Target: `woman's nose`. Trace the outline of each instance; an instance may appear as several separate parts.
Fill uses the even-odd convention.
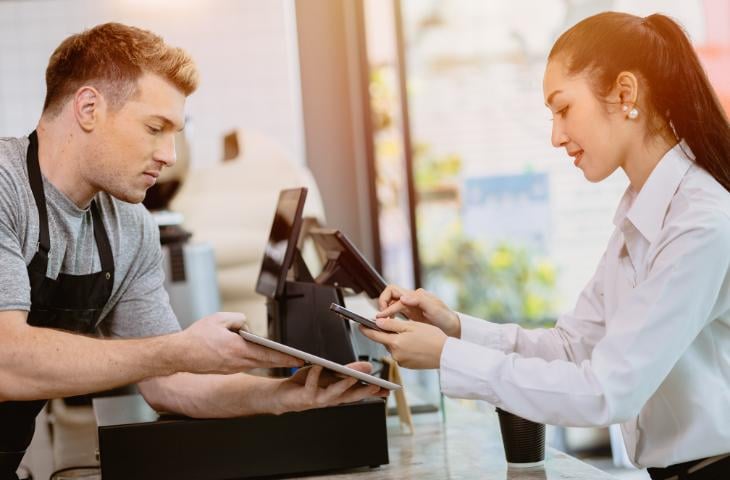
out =
[[[553,146],[557,148],[561,147],[568,143],[569,139],[568,135],[566,134],[564,130],[559,123],[554,121],[552,128],[551,141]]]

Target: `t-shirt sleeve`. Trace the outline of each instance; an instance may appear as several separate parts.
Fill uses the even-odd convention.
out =
[[[138,264],[129,269],[134,278],[129,279],[127,287],[119,300],[111,311],[105,326],[106,334],[115,337],[142,337],[162,335],[176,332],[180,330],[180,325],[171,307],[168,295],[164,287],[164,271],[162,265],[163,258],[159,240],[159,232],[156,223],[146,211],[144,215],[143,238],[139,254],[134,261]]]
[[[14,184],[11,172],[5,166],[4,160],[0,165],[0,311],[20,310],[25,311],[30,311],[30,286],[25,259],[23,255],[21,243],[21,234],[20,201],[19,192]],[[0,148],[0,155],[4,154]]]

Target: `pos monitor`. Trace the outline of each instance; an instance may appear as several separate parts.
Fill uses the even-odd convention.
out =
[[[283,294],[288,272],[293,262],[302,225],[302,214],[307,192],[307,188],[301,188],[282,190],[280,193],[277,206],[268,241],[266,246],[255,291],[271,299],[279,297]]]
[[[316,283],[323,285],[331,285],[350,289],[357,293],[365,291],[370,298],[377,298],[387,285],[383,278],[368,262],[360,252],[341,231],[334,229],[325,229],[317,228],[309,232],[317,245],[326,257],[326,262],[320,275],[315,279]]]

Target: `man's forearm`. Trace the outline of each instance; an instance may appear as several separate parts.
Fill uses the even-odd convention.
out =
[[[267,413],[280,413],[274,391],[281,380],[260,377],[241,373],[227,375],[179,373],[167,377],[150,379],[140,383],[140,389],[147,402],[158,411],[182,414],[193,418],[224,418]]]
[[[2,339],[0,357],[0,400],[28,400],[64,397],[105,390],[132,383],[151,377],[171,374],[180,369],[175,366],[176,353],[179,349],[175,335],[142,339],[120,340],[102,340],[50,329],[30,327],[23,320],[22,324],[7,323],[2,326]]]

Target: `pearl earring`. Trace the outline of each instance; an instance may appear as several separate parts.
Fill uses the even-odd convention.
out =
[[[628,114],[629,119],[634,120],[638,117],[639,113],[638,109],[634,107],[634,108],[631,109]]]

